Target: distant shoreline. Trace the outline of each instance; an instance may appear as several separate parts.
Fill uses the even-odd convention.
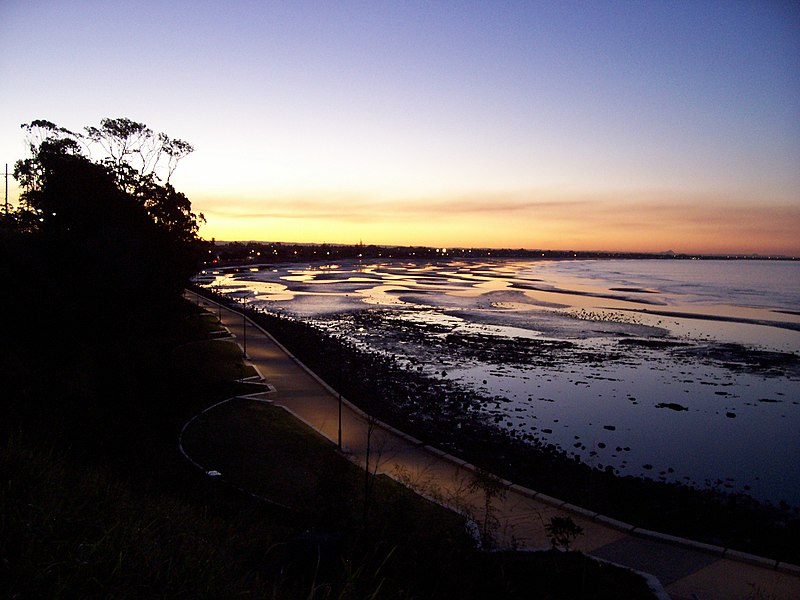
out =
[[[318,244],[246,241],[218,242],[209,248],[210,259],[205,265],[232,266],[239,264],[269,263],[276,261],[314,261],[356,259],[407,259],[411,260],[460,259],[492,259],[496,258],[538,260],[685,260],[798,261],[800,257],[779,255],[739,254],[701,254],[666,252],[629,252],[523,249],[464,248],[437,248],[421,246]]]

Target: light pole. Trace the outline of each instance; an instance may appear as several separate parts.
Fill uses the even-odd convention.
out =
[[[337,386],[338,390],[338,436],[337,440],[339,452],[342,450],[342,397],[341,393],[342,379],[342,353],[341,342],[338,345],[338,376],[339,381]]]
[[[245,299],[246,298],[242,297],[242,307],[243,329],[243,356],[246,360],[247,356],[247,322],[245,312]]]
[[[342,448],[342,400],[341,391],[339,391],[338,396],[338,448],[341,452]]]
[[[342,451],[342,396],[341,391],[343,376],[342,378],[343,362],[343,347],[342,336],[340,335],[335,337],[338,354],[338,370],[339,380],[337,388],[338,394],[338,449]],[[345,297],[349,296],[347,293]]]

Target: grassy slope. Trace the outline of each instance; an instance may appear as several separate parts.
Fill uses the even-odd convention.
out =
[[[147,348],[104,349],[99,353],[65,340],[52,361],[42,359],[35,365],[42,375],[34,380],[22,348],[15,363],[28,383],[8,386],[18,401],[10,400],[0,453],[0,596],[25,598],[76,597],[166,597],[383,598],[648,597],[643,581],[625,572],[584,561],[581,556],[489,556],[476,551],[458,517],[423,500],[390,481],[377,477],[366,520],[364,516],[363,473],[335,453],[333,446],[275,408],[236,402],[209,414],[191,429],[187,444],[198,459],[218,467],[228,479],[292,507],[288,510],[256,501],[221,480],[204,476],[181,458],[174,445],[181,424],[207,406],[244,388],[228,381],[242,373],[236,350],[225,343],[202,341],[212,325],[197,316],[170,339],[152,340]],[[6,369],[1,375],[10,383],[16,374]]]

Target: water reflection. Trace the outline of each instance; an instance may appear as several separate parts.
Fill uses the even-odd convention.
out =
[[[482,408],[487,419],[521,439],[547,441],[593,465],[629,474],[748,492],[759,498],[800,504],[800,368],[797,363],[800,346],[800,301],[790,283],[800,280],[800,264],[764,264],[764,273],[748,263],[751,288],[737,265],[679,261],[466,261],[358,263],[318,266],[285,265],[252,272],[203,274],[203,283],[235,295],[247,294],[258,306],[313,320],[316,324],[372,350],[390,353],[434,377],[442,374],[490,400]],[[345,315],[369,311],[369,326],[357,325]],[[733,282],[724,278],[728,272],[736,272]]]

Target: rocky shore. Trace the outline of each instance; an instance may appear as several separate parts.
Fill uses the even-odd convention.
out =
[[[515,482],[639,526],[800,564],[800,551],[795,542],[800,532],[800,519],[795,508],[764,505],[743,494],[726,493],[723,487],[701,490],[685,485],[617,474],[613,468],[592,466],[535,436],[497,427],[483,407],[507,401],[503,398],[488,398],[466,391],[441,372],[433,376],[418,367],[391,354],[368,351],[332,331],[326,331],[297,318],[248,309],[248,314],[328,383],[368,413],[428,443]],[[489,347],[468,336],[446,335],[442,342],[466,354],[493,352],[498,360],[511,353],[519,358],[521,350],[526,360],[546,361],[555,354],[570,351],[569,342],[552,343],[544,340],[513,343],[515,348]],[[601,356],[584,356],[587,361],[609,359]],[[202,294],[213,295],[209,290],[199,289]],[[664,406],[679,411],[678,406]]]

